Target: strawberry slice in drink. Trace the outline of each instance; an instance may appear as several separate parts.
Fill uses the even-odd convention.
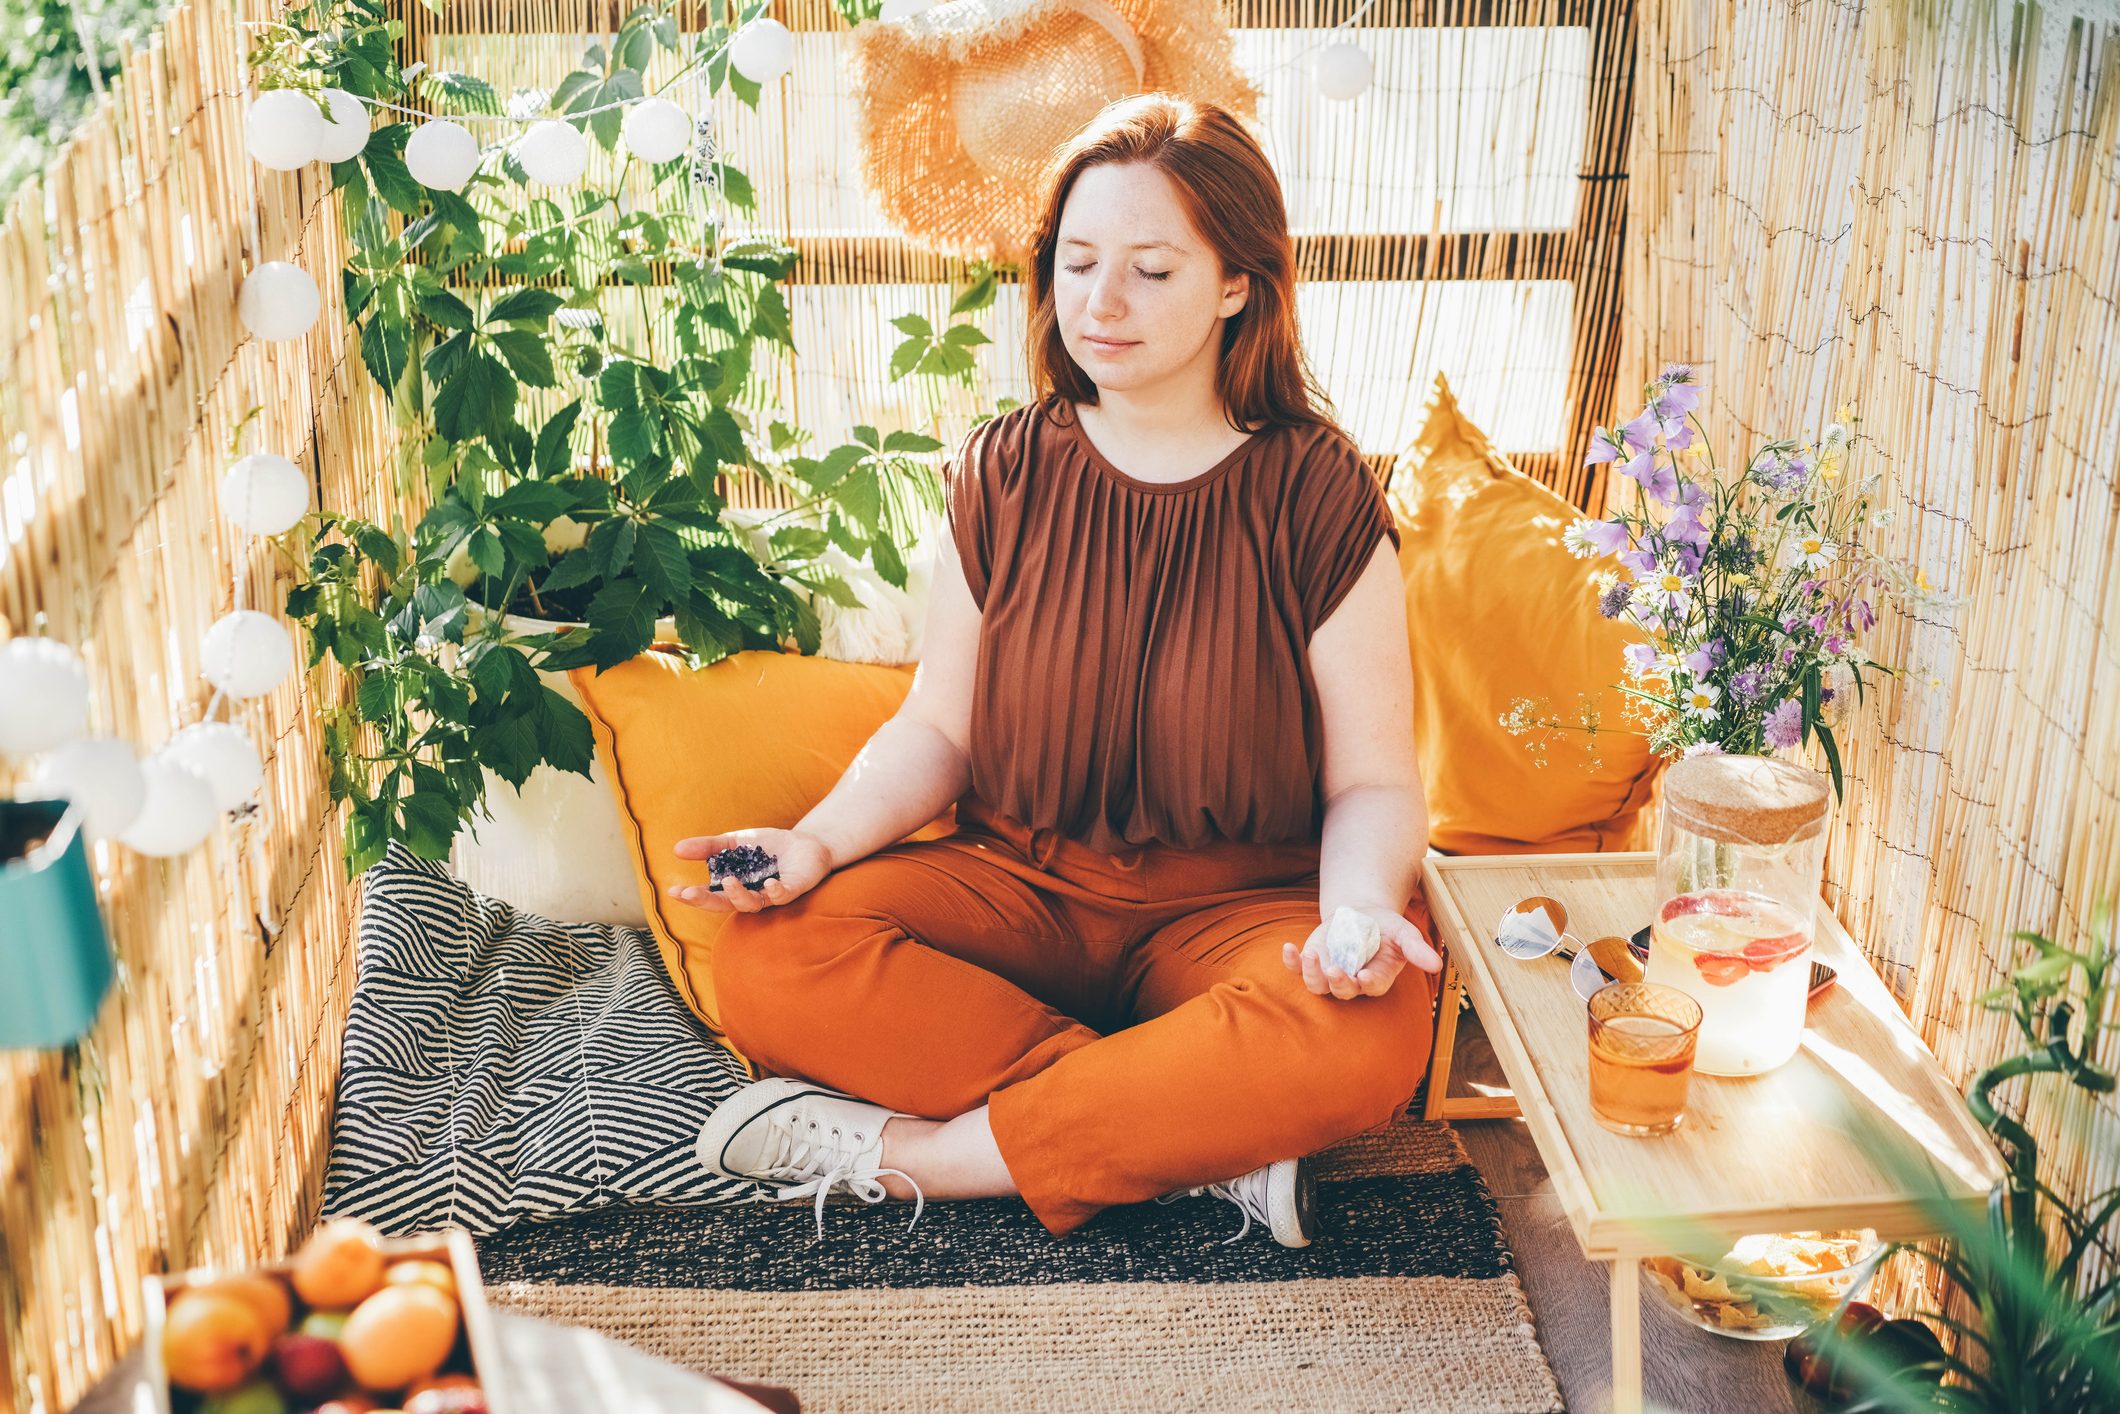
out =
[[[1712,986],[1723,987],[1731,986],[1750,975],[1753,966],[1744,957],[1725,954],[1696,954],[1693,960],[1704,981]]]

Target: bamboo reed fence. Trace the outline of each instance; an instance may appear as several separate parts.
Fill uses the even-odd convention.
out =
[[[1894,988],[1946,1069],[1961,1080],[2018,1044],[2005,1017],[1974,1004],[2011,966],[2013,928],[2077,940],[2095,902],[2120,894],[2120,194],[2120,25],[2109,6],[1721,4],[1675,0],[1646,8],[1641,31],[1621,384],[1631,389],[1665,360],[1698,362],[1708,383],[1707,424],[1734,445],[1821,428],[1843,401],[1860,411],[1859,466],[1882,470],[1883,548],[1914,559],[1959,604],[1919,615],[1886,614],[1871,651],[1906,670],[1872,698],[1841,737],[1849,782],[1826,865],[1838,912]],[[2024,1108],[2058,1191],[2079,1197],[2120,1181],[2120,1106],[2054,1082]]]
[[[1688,0],[1376,0],[1355,26],[1378,60],[1377,88],[1357,105],[1329,109],[1304,87],[1298,59],[1356,0],[1225,0],[1298,231],[1310,355],[1370,452],[1394,450],[1438,368],[1535,473],[1587,507],[1604,493],[1579,467],[1582,444],[1656,358],[1703,360],[1729,430],[1778,429],[1850,395],[1863,403],[1865,452],[1886,462],[1899,542],[1972,597],[1950,621],[1888,623],[1879,654],[1911,665],[1849,741],[1851,790],[1830,865],[1841,909],[1956,1074],[1968,1073],[2006,1039],[1967,999],[1999,973],[2006,927],[2069,928],[2115,879],[2116,687],[2113,474],[2119,348],[2112,28],[1992,8],[1971,19],[1780,3],[1735,8]],[[241,153],[241,22],[274,9],[273,0],[192,0],[113,82],[113,99],[0,230],[0,622],[81,643],[96,677],[97,725],[150,749],[203,710],[195,644],[232,602],[275,608],[285,568],[218,521],[212,499],[234,424],[260,405],[247,447],[280,449],[311,470],[321,505],[385,519],[398,508],[392,430],[338,319],[339,224],[320,172],[265,174]],[[281,1252],[314,1215],[351,963],[352,891],[342,883],[313,709],[342,690],[320,674],[239,711],[270,757],[261,810],[185,860],[157,864],[118,849],[97,859],[122,968],[120,990],[86,1042],[65,1052],[0,1060],[0,1411],[65,1409],[137,1334],[144,1271]],[[760,193],[756,224],[798,245],[797,359],[774,372],[789,417],[830,437],[852,422],[940,426],[1022,383],[1011,288],[988,318],[997,344],[976,388],[959,395],[888,382],[892,315],[916,308],[939,322],[962,268],[891,234],[860,189],[829,4],[783,0],[798,63],[755,114],[719,103],[719,137]],[[409,0],[404,57],[524,87],[550,84],[623,15],[617,0]],[[278,257],[317,275],[325,310],[311,336],[270,350],[244,339],[231,314],[241,272]],[[2075,1189],[2115,1175],[2110,1109],[2035,1113]]]

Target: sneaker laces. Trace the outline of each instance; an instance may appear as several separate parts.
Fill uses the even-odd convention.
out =
[[[881,1180],[884,1175],[897,1175],[913,1188],[916,1206],[909,1231],[924,1212],[924,1194],[917,1182],[899,1168],[867,1167],[858,1164],[861,1151],[848,1141],[853,1137],[835,1125],[821,1126],[813,1119],[800,1124],[773,1125],[774,1148],[754,1175],[759,1180],[783,1183],[775,1195],[780,1202],[813,1197],[818,1237],[824,1238],[824,1213],[827,1200],[838,1191],[871,1205],[886,1201],[890,1195]]]
[[[1192,1197],[1213,1196],[1233,1203],[1243,1216],[1243,1224],[1237,1232],[1220,1245],[1230,1245],[1243,1239],[1248,1233],[1255,1220],[1270,1227],[1271,1219],[1267,1204],[1265,1176],[1269,1170],[1263,1169],[1225,1181],[1177,1191],[1157,1198],[1158,1203],[1169,1203]]]

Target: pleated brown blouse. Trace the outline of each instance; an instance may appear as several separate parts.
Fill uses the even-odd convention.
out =
[[[1189,848],[1209,841],[1316,842],[1322,833],[1323,723],[1306,649],[1313,632],[1344,599],[1381,542],[1400,543],[1382,488],[1346,438],[1311,426],[1258,432],[1208,471],[1178,483],[1150,483],[1126,475],[1097,454],[1067,401],[1054,399],[1011,411],[977,428],[946,470],[947,519],[983,621],[971,727],[972,793],[1029,826],[1049,828],[1106,853],[1154,842]]]

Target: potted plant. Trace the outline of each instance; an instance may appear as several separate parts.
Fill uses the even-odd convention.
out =
[[[1960,1297],[1961,1317],[1932,1310],[1924,1318],[1956,1338],[1954,1351],[1926,1341],[1927,1354],[1909,1359],[1910,1342],[1892,1337],[1905,1321],[1881,1328],[1861,1319],[1822,1326],[1804,1342],[1816,1348],[1813,1383],[1837,1385],[1852,1410],[2007,1411],[2011,1414],[2101,1414],[2120,1407],[2120,1183],[2067,1200],[2040,1171],[2040,1147],[2004,1097],[2015,1082],[2062,1079],[2094,1104],[2108,1104],[2116,1086],[2111,1009],[2115,955],[2110,904],[2095,910],[2079,946],[2069,949],[2031,931],[2011,935],[2031,950],[2006,983],[1981,996],[1982,1006],[2008,1013],[2024,1048],[1981,1071],[1970,1088],[1968,1106],[1994,1137],[2008,1162],[2009,1176],[1977,1219],[1945,1201],[1931,1206],[1945,1241],[1921,1249]]]
[[[468,121],[551,116],[578,129],[600,153],[585,184],[560,192],[531,181],[516,147],[486,159],[458,192],[422,187],[405,165],[411,124],[377,126],[358,155],[333,167],[352,249],[342,278],[364,365],[389,395],[400,435],[400,486],[426,511],[410,524],[383,525],[335,513],[317,517],[286,609],[308,628],[311,663],[332,658],[356,680],[352,704],[327,716],[332,796],[349,804],[344,852],[350,872],[367,868],[393,839],[436,860],[496,798],[495,781],[520,789],[539,771],[591,772],[591,732],[559,673],[612,667],[664,638],[704,665],[745,649],[817,651],[820,605],[859,608],[852,567],[904,590],[907,546],[941,508],[935,436],[857,426],[848,442],[813,453],[805,432],[766,416],[754,365],[795,351],[783,283],[798,256],[783,243],[733,235],[727,213],[754,204],[746,176],[722,159],[706,122],[690,151],[658,164],[619,156],[625,101],[643,98],[652,65],[755,104],[760,90],[728,63],[730,37],[766,9],[756,1],[693,34],[680,33],[673,3],[642,4],[551,91],[501,96],[472,75],[398,72],[381,0],[294,7],[262,35],[254,65],[267,85],[342,90],[385,105],[417,98]],[[968,319],[938,332],[909,315],[894,373],[966,378],[982,335]],[[791,510],[743,513],[728,506],[719,477],[740,470],[792,494]],[[951,314],[973,314],[992,300],[994,271],[979,267]],[[570,813],[547,799],[539,816]]]

